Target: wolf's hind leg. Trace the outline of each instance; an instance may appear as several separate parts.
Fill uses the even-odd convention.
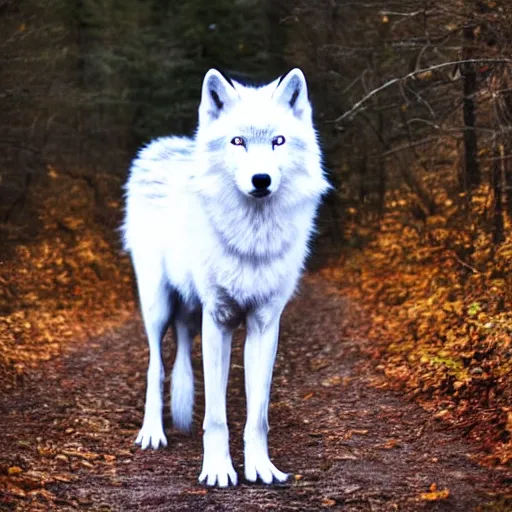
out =
[[[162,396],[163,392],[164,369],[161,358],[161,342],[170,321],[172,307],[170,290],[162,264],[149,257],[147,252],[140,255],[134,252],[132,256],[136,274],[143,319],[149,343],[149,364],[147,374],[147,385],[143,425],[136,439],[135,443],[146,449],[149,445],[156,450],[160,445],[167,446],[167,441],[163,428],[162,412],[163,404]]]
[[[268,409],[273,369],[278,344],[279,322],[282,309],[262,308],[258,311],[247,316],[247,337],[244,352],[245,382],[247,403],[247,420],[244,432],[245,479],[254,483],[259,477],[263,483],[269,484],[276,480],[280,482],[287,480],[288,475],[278,470],[269,458],[267,437],[268,429]]]
[[[177,346],[176,357],[172,373],[171,394],[171,406],[173,422],[174,426],[183,431],[189,431],[191,427],[192,421],[194,401],[194,377],[192,368],[191,355],[193,340],[199,330],[193,324],[193,315],[188,312],[184,304],[180,304],[174,318],[174,330]]]

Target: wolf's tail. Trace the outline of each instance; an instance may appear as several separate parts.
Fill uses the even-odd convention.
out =
[[[191,428],[193,415],[194,399],[194,379],[191,361],[192,336],[189,330],[184,326],[176,325],[177,348],[177,352],[172,374],[171,397],[171,406],[173,422],[174,426],[180,430],[188,432]]]

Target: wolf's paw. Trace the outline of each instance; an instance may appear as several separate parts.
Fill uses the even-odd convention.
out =
[[[150,446],[154,449],[158,449],[161,444],[163,447],[167,446],[167,440],[165,435],[163,429],[161,422],[157,423],[149,423],[149,424],[145,422],[142,427],[134,443],[140,445],[143,450]]]
[[[237,486],[237,474],[234,469],[230,457],[220,460],[214,458],[204,459],[203,464],[202,471],[199,477],[199,482],[211,486],[226,487],[230,485]]]
[[[286,481],[289,475],[278,470],[270,460],[266,454],[258,455],[254,454],[245,458],[245,477],[248,482],[256,482],[258,478],[265,484],[271,484],[274,480],[281,483]]]

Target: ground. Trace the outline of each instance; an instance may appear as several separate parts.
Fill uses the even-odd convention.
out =
[[[270,487],[244,484],[224,490],[209,489],[196,483],[201,465],[201,420],[203,405],[200,348],[196,342],[194,362],[197,381],[197,406],[192,436],[187,436],[171,430],[168,409],[165,416],[169,447],[156,451],[142,451],[133,444],[142,420],[147,359],[147,349],[141,321],[132,295],[128,293],[122,306],[97,334],[94,324],[68,340],[48,361],[40,361],[6,373],[1,401],[2,433],[0,440],[0,510],[50,510],[255,511],[259,510],[428,511],[512,511],[511,474],[505,467],[486,468],[477,464],[478,446],[464,436],[463,429],[451,427],[397,392],[387,389],[368,354],[371,348],[364,334],[365,315],[325,273],[313,272],[306,276],[300,291],[283,315],[280,346],[274,375],[270,421],[270,453],[277,467],[292,474],[289,483]],[[242,359],[242,331],[235,338],[228,406],[233,461],[240,478],[243,474],[242,434],[245,411]],[[170,338],[165,343],[165,361],[169,370],[174,349]]]

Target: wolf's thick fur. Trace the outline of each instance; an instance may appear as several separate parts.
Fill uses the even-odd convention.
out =
[[[245,319],[247,330],[244,356],[247,405],[247,421],[244,433],[246,480],[269,482],[288,478],[269,460],[267,440],[269,395],[281,313],[294,291],[303,267],[319,201],[329,187],[321,168],[321,156],[313,124],[305,77],[296,68],[276,82],[254,89],[226,79],[217,70],[210,70],[204,78],[197,133],[194,139],[174,137],[157,139],[140,151],[132,166],[127,184],[126,215],[123,231],[125,246],[131,253],[137,279],[143,317],[149,341],[150,355],[144,421],[136,441],[143,449],[167,444],[162,422],[162,389],[164,374],[160,351],[161,340],[168,326],[173,326],[177,343],[177,354],[172,375],[172,413],[175,426],[187,430],[191,427],[194,392],[191,353],[192,340],[201,329],[205,388],[204,457],[199,481],[222,487],[238,483],[229,452],[229,438],[226,415],[226,397],[232,333],[235,327]]]

